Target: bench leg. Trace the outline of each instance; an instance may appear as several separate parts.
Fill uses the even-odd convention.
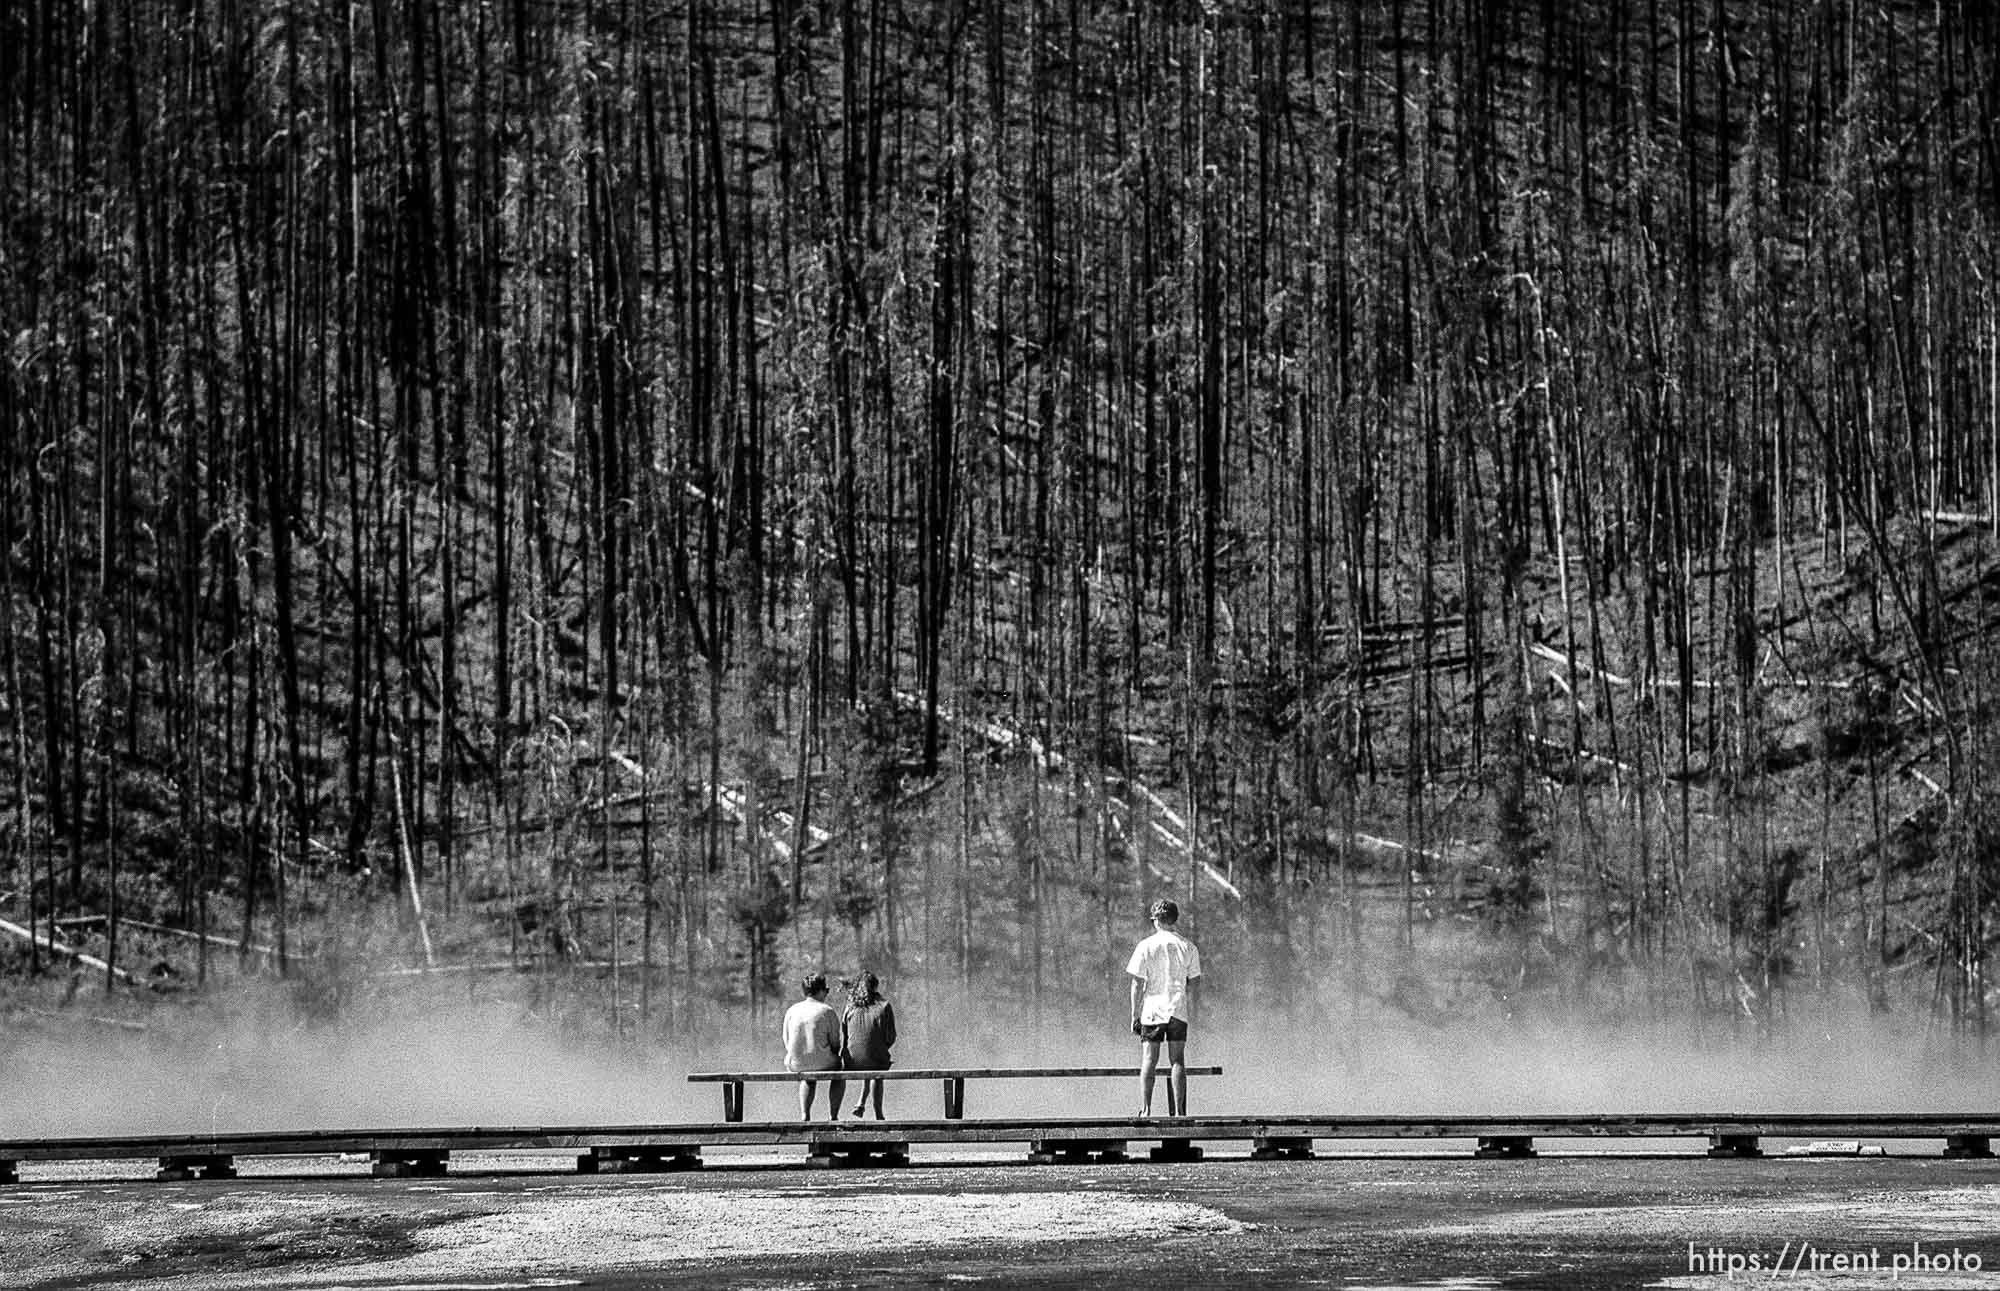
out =
[[[943,1082],[943,1115],[945,1119],[962,1119],[964,1114],[964,1096],[965,1082],[963,1078],[946,1078]]]
[[[1990,1136],[1973,1134],[1956,1134],[1947,1136],[1944,1157],[1952,1159],[1989,1159],[1994,1156]]]
[[[723,1082],[722,1089],[725,1122],[739,1122],[743,1120],[744,1110],[745,1087],[743,1082]]]
[[[1706,1155],[1712,1158],[1750,1158],[1763,1156],[1758,1136],[1743,1134],[1712,1134],[1710,1138],[1710,1147]]]
[[[11,1159],[0,1159],[0,1184],[13,1184],[18,1183],[17,1162]]]

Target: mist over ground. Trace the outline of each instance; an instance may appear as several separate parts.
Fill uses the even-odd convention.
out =
[[[720,1120],[719,1087],[685,1080],[692,1070],[773,1069],[782,1064],[775,1019],[717,1017],[708,1041],[613,1039],[599,1031],[552,1023],[507,998],[471,998],[461,985],[420,983],[348,1008],[338,1022],[299,1019],[280,989],[252,982],[202,1001],[155,1007],[141,1029],[91,1024],[78,1016],[16,1014],[0,1062],[0,1138],[367,1128],[643,1124]],[[1996,1087],[1994,1047],[1953,1040],[1943,1027],[1869,1013],[1850,999],[1794,1002],[1780,1034],[1681,1015],[1626,1022],[1503,1018],[1421,1022],[1369,1001],[1337,1000],[1315,1021],[1233,1000],[1210,1001],[1191,1032],[1188,1062],[1225,1068],[1222,1077],[1195,1077],[1190,1100],[1198,1114],[1406,1115],[1691,1112],[1990,1112]],[[903,1023],[898,1066],[1118,1065],[1137,1059],[1118,1009],[1098,1018],[1046,1008],[1038,1022],[1003,995],[971,1006],[934,1004],[922,979],[886,982]],[[968,1116],[1125,1116],[1136,1110],[1136,1089],[1125,1079],[973,1081]],[[891,1118],[940,1116],[940,1090],[928,1081],[890,1083],[885,1104]],[[786,1120],[797,1114],[790,1084],[750,1085],[747,1119]]]

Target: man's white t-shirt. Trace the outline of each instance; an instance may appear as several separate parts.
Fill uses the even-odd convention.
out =
[[[783,1030],[786,1052],[786,1069],[795,1072],[825,1071],[839,1067],[840,1037],[839,1014],[823,1001],[805,998],[792,1005],[784,1017]]]
[[[1172,930],[1159,930],[1137,944],[1127,965],[1127,973],[1143,983],[1140,1022],[1145,1025],[1163,1024],[1176,1016],[1187,1022],[1187,982],[1201,975],[1200,954],[1192,942]]]

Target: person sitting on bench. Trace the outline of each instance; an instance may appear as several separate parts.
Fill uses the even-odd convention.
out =
[[[803,998],[788,1009],[783,1021],[783,1035],[786,1051],[785,1070],[798,1073],[837,1072],[841,1064],[841,1027],[839,1014],[826,1003],[828,984],[824,973],[807,974],[801,981]],[[810,1121],[816,1092],[816,1081],[809,1077],[801,1080],[799,1088],[799,1104],[802,1120]],[[845,1082],[835,1077],[829,1081],[828,1120],[837,1120]]]
[[[862,1072],[887,1070],[892,1064],[891,1051],[897,1039],[895,1017],[892,1005],[878,990],[879,980],[873,972],[863,971],[852,985],[849,1004],[842,1019],[842,1065],[845,1070]],[[871,1095],[876,1120],[883,1119],[884,1080],[859,1080],[858,1098],[851,1112],[855,1118],[862,1118]]]

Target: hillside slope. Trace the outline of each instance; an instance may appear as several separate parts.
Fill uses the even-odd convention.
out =
[[[1985,1031],[2000,879],[1994,799],[1993,516],[2000,508],[2000,30],[1984,6],[1733,6],[1727,15],[1588,4],[898,6],[821,3],[370,8],[302,2],[277,13],[130,3],[9,9],[0,38],[0,469],[0,956],[26,1007],[50,1008],[99,980],[181,988],[274,969],[311,1016],[340,1014],[397,973],[448,970],[533,1009],[626,1035],[703,1035],[773,1011],[802,967],[870,965],[995,1028],[1115,1009],[1122,951],[1147,893],[1176,891],[1202,936],[1233,947],[1220,998],[1293,1016],[1685,1013],[1775,1027],[1808,994]]]

